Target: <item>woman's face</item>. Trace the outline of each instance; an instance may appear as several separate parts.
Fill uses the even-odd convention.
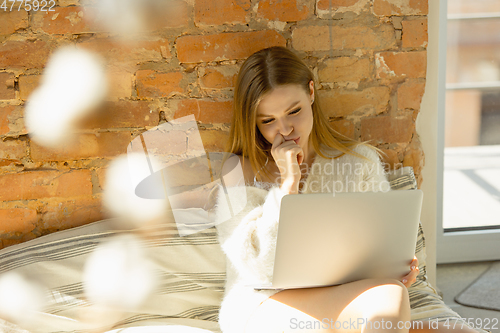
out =
[[[309,86],[310,91],[306,92],[302,86],[296,85],[286,85],[280,86],[267,93],[261,101],[257,109],[256,121],[258,130],[271,145],[277,134],[281,134],[285,140],[294,140],[302,148],[305,153],[308,149],[308,141],[313,125],[312,103],[314,96],[313,82],[311,81]]]

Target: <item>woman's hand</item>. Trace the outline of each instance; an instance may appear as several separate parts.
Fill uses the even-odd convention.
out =
[[[419,263],[417,258],[415,255],[414,258],[410,265],[410,268],[411,272],[402,278],[401,282],[408,288],[416,281],[416,277],[417,277],[419,273],[419,269],[418,267]]]
[[[286,193],[293,194],[297,194],[301,177],[301,171],[299,166],[302,162],[304,157],[304,153],[301,147],[292,140],[286,142],[281,134],[278,133],[275,138],[272,145],[271,153],[280,171],[281,189]]]

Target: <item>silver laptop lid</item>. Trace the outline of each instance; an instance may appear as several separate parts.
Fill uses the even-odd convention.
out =
[[[288,288],[322,286],[341,284],[361,279],[378,277],[399,278],[409,273],[409,265],[414,256],[423,194],[421,190],[408,190],[404,191],[370,192],[328,193],[289,195],[282,197],[272,288]]]

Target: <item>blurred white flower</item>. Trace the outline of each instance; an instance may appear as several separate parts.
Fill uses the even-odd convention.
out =
[[[99,9],[99,14],[108,19],[102,21],[108,30],[119,33],[132,33],[138,31],[143,31],[145,23],[143,19],[139,14],[141,11],[145,1],[143,0],[100,0],[97,5]]]
[[[152,265],[145,254],[144,245],[139,238],[129,234],[114,237],[98,246],[90,256],[85,265],[83,276],[84,289],[89,301],[97,305],[125,311],[132,311],[138,308],[152,292],[156,283],[156,279],[152,269]]]
[[[27,279],[18,273],[8,272],[0,276],[0,317],[19,325],[25,325],[30,323],[34,318],[37,312],[41,311],[45,303],[45,297],[43,287],[27,280]]]
[[[39,144],[49,147],[56,147],[66,144],[77,126],[78,121],[96,108],[105,99],[107,91],[107,84],[103,61],[97,55],[82,49],[70,46],[66,46],[59,49],[52,54],[46,66],[40,87],[29,96],[25,110],[25,123],[30,136],[34,140]]]
[[[164,221],[167,217],[169,205],[167,200],[159,199],[145,199],[140,197],[135,194],[135,188],[140,181],[151,175],[149,163],[152,163],[154,170],[158,169],[159,162],[150,157],[148,162],[146,155],[139,153],[130,153],[127,155],[122,155],[114,159],[109,165],[106,171],[103,198],[103,205],[115,215],[126,219],[134,223],[138,226],[153,221]]]
[[[168,13],[172,10],[170,1],[166,0],[101,0],[97,1],[93,0],[86,0],[84,4],[88,5],[91,10],[90,15],[91,21],[97,21],[101,23],[106,30],[123,37],[127,37],[129,35],[151,30],[153,30],[160,20],[168,19]]]

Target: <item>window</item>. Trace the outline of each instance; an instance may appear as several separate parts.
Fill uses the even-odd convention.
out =
[[[440,29],[446,29],[446,45],[446,57],[440,56],[440,66],[446,66],[445,89],[439,97],[445,99],[444,122],[444,164],[443,187],[443,214],[442,227],[438,228],[437,241],[437,263],[483,260],[493,260],[500,259],[500,33],[500,2],[493,0],[447,0],[447,11],[441,5],[440,22]]]

